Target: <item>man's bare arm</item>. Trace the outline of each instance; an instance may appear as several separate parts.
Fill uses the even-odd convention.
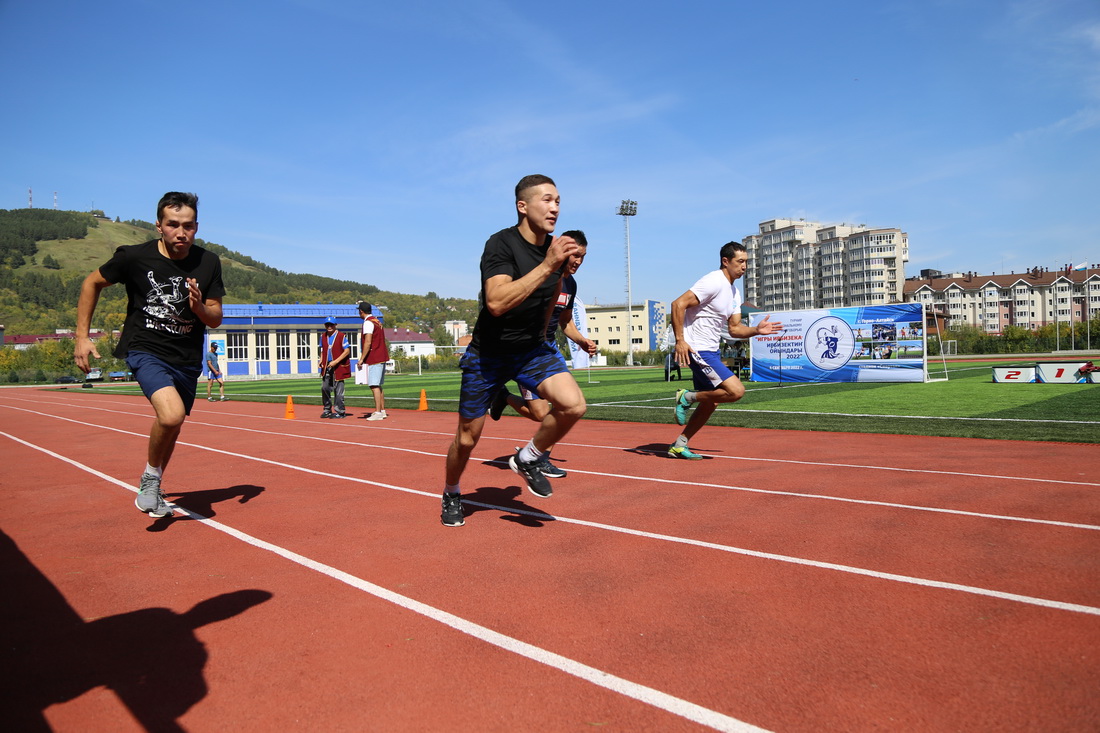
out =
[[[102,290],[112,284],[103,277],[97,268],[87,276],[83,282],[79,296],[74,349],[74,360],[77,367],[84,373],[89,372],[89,355],[97,359],[101,358],[89,336],[92,317],[97,305]]]
[[[499,316],[511,310],[527,299],[545,280],[553,275],[569,257],[580,248],[572,237],[560,237],[553,240],[543,261],[531,271],[519,279],[514,281],[509,275],[498,275],[488,278],[484,284],[486,306],[492,316]]]

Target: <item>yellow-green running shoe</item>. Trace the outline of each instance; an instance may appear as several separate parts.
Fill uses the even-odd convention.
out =
[[[676,392],[675,417],[678,425],[684,425],[687,421],[687,416],[691,406],[684,398],[688,391],[687,389],[681,389]]]
[[[700,460],[704,457],[689,450],[687,446],[679,447],[674,445],[669,447],[668,452],[669,457],[690,460]]]

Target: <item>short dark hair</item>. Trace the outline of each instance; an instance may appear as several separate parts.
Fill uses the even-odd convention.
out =
[[[588,247],[588,243],[584,232],[580,230],[570,230],[563,233],[562,236],[572,237],[580,246]]]
[[[372,305],[365,301],[358,301],[358,307],[359,311],[371,315],[373,312]]]
[[[168,192],[163,195],[158,204],[156,222],[162,221],[164,210],[167,208],[178,208],[185,206],[192,208],[197,216],[198,212],[198,197],[195,193],[175,192]]]
[[[515,198],[516,202],[523,200],[523,194],[529,189],[540,185],[547,184],[556,185],[554,181],[549,177],[541,174],[534,174],[523,177],[515,187]]]
[[[720,257],[724,259],[730,259],[734,257],[736,252],[747,252],[746,248],[741,242],[731,241],[722,246],[720,253]]]

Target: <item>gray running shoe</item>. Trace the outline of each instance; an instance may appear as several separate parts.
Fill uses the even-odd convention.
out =
[[[165,503],[163,494],[161,490],[161,478],[151,474],[143,473],[139,486],[139,492],[135,500],[136,507],[154,517],[164,517],[172,514],[172,509]]]
[[[464,519],[461,498],[460,494],[443,493],[442,498],[442,504],[441,521],[444,526],[464,526]]]

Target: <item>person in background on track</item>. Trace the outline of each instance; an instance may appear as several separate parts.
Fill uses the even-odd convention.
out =
[[[559,327],[567,337],[593,357],[597,351],[597,344],[582,335],[573,320],[573,306],[577,292],[577,284],[574,276],[585,259],[587,248],[587,240],[582,230],[573,230],[564,232],[563,237],[572,237],[579,246],[578,253],[570,258],[562,284],[561,290],[548,323],[546,334],[547,342],[556,348],[556,334]],[[520,384],[521,395],[511,394],[505,385],[494,398],[489,414],[494,421],[499,420],[505,408],[510,405],[519,415],[540,423],[550,411],[552,405],[546,400],[541,398],[536,390],[529,385]],[[550,452],[548,449],[540,459],[540,469],[545,476],[553,478],[565,477],[568,473],[550,462]]]
[[[212,383],[217,382],[219,386],[220,396],[220,401],[225,401],[228,399],[225,395],[224,390],[224,382],[219,366],[217,355],[218,351],[218,347],[217,343],[212,341],[210,344],[210,349],[206,355],[206,363],[208,382],[208,401],[215,401],[212,395]]]
[[[160,238],[142,244],[118,247],[109,261],[89,274],[82,283],[78,304],[74,359],[77,367],[87,374],[90,358],[101,358],[89,337],[90,324],[102,289],[123,282],[127,292],[127,313],[121,337],[113,355],[124,359],[156,413],[147,448],[147,464],[140,478],[136,507],[154,517],[168,516],[173,512],[163,499],[162,480],[183,425],[192,408],[202,370],[202,345],[207,328],[217,328],[222,322],[222,299],[225,294],[220,259],[213,253],[194,244],[197,228],[198,197],[193,193],[168,192],[158,202],[156,224]]]
[[[688,441],[706,424],[718,404],[735,402],[743,397],[745,389],[739,378],[720,360],[720,337],[726,333],[738,340],[782,331],[782,323],[768,321],[767,315],[755,328],[741,323],[742,296],[735,282],[746,272],[748,259],[746,248],[738,242],[729,242],[720,249],[720,268],[703,276],[687,291],[673,302],[671,319],[675,340],[675,357],[678,364],[691,367],[695,391],[681,389],[676,393],[675,415],[677,424],[686,426],[667,452],[670,457],[697,461],[701,456],[689,450]],[[689,421],[687,416],[693,404],[697,406]]]
[[[351,374],[349,363],[350,353],[346,337],[336,327],[335,316],[329,316],[324,323],[325,332],[321,334],[319,369],[322,375],[322,394],[323,412],[321,418],[341,419],[346,417],[344,396],[345,392],[344,382]]]
[[[387,419],[383,387],[386,365],[389,359],[389,353],[383,326],[373,313],[371,304],[359,300],[358,305],[360,316],[363,320],[360,336],[360,358],[357,365],[356,384],[359,384],[359,374],[365,372],[366,382],[374,396],[375,410],[367,419],[371,421]]]
[[[541,456],[566,435],[586,411],[585,399],[558,350],[546,344],[545,334],[551,309],[558,297],[568,260],[579,252],[578,243],[571,237],[553,237],[561,200],[554,181],[545,175],[533,175],[522,178],[514,190],[518,223],[489,237],[481,256],[481,306],[470,344],[459,364],[462,371],[458,427],[447,454],[441,520],[444,526],[464,525],[460,481],[471,454],[480,439],[487,411],[501,387],[513,379],[533,386],[554,406],[541,422],[532,440],[508,459],[512,470],[523,477],[530,492],[545,499],[553,494],[550,484],[539,468]]]

